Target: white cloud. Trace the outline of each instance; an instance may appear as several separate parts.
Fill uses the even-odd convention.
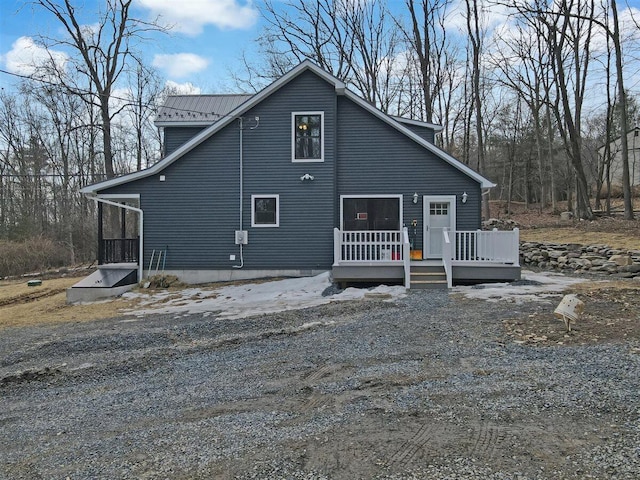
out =
[[[63,70],[68,58],[66,54],[60,51],[48,50],[36,44],[32,38],[24,36],[14,42],[10,51],[2,56],[6,68],[9,72],[21,75],[32,76],[41,68],[53,61],[60,70]]]
[[[209,61],[202,57],[192,53],[179,53],[175,54],[156,54],[153,59],[153,66],[162,69],[167,73],[169,77],[178,78],[182,78],[201,71],[207,68]]]
[[[174,95],[179,94],[192,94],[196,95],[201,93],[201,88],[194,86],[191,82],[182,83],[178,83],[174,81],[168,80],[165,85],[165,88],[169,93]]]
[[[193,36],[200,34],[205,25],[213,25],[219,28],[228,29],[244,29],[252,27],[256,23],[258,16],[258,11],[249,0],[242,5],[238,0],[191,0],[187,1],[165,0],[138,0],[141,6],[148,9],[155,16],[160,16],[162,21],[174,26],[174,30]]]

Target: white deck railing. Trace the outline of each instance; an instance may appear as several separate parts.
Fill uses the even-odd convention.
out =
[[[402,231],[344,231],[334,228],[334,264],[355,263],[388,262],[403,262],[405,256],[409,258],[408,236]]]
[[[513,231],[480,231],[453,231],[443,230],[442,259],[449,287],[452,287],[452,271],[454,266],[461,265],[471,266],[475,265],[500,264],[519,266],[519,231],[516,227]],[[408,288],[410,281],[410,247],[407,229],[400,231],[344,231],[334,228],[334,265],[360,265],[364,266],[387,265],[403,265],[405,274],[405,284]]]
[[[456,263],[495,263],[519,265],[519,229],[517,227],[512,231],[499,231],[495,229],[491,231],[456,231],[450,258]]]

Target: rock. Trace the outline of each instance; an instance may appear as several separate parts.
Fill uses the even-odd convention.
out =
[[[626,265],[621,267],[619,270],[623,272],[638,273],[640,272],[640,265],[638,264],[635,264],[631,265]]]
[[[580,258],[576,258],[574,259],[573,260],[573,264],[574,263],[581,266],[583,268],[588,269],[592,267],[592,263],[589,260]]]
[[[615,262],[615,264],[619,266],[623,266],[632,265],[633,261],[630,255],[613,254],[609,259],[610,262]]]
[[[634,278],[634,276],[632,273],[624,272],[619,272],[611,275],[611,277],[620,278]]]

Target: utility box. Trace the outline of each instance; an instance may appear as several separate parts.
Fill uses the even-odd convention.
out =
[[[248,231],[244,230],[239,230],[235,231],[235,244],[238,245],[244,245],[248,244]]]

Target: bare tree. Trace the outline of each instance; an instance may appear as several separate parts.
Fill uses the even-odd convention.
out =
[[[507,38],[498,38],[498,43],[491,56],[491,64],[498,74],[498,82],[505,88],[514,92],[519,98],[523,100],[531,113],[535,140],[535,149],[538,169],[539,209],[544,208],[548,195],[548,179],[553,176],[553,169],[548,168],[549,152],[544,151],[544,107],[549,101],[550,89],[544,87],[552,82],[550,59],[543,40],[535,29],[519,24],[508,33]]]
[[[447,64],[450,45],[447,38],[445,23],[447,10],[452,0],[424,0],[417,2],[406,0],[406,4],[410,15],[411,28],[403,31],[406,39],[417,57],[421,79],[422,93],[424,105],[424,121],[434,122],[434,105],[436,100],[443,88],[444,78],[443,65]]]
[[[305,59],[309,59],[338,78],[348,83],[368,101],[385,111],[389,111],[402,88],[401,81],[402,69],[398,68],[399,38],[382,0],[357,1],[349,0],[289,0],[275,5],[270,1],[266,1],[263,11],[267,26],[260,42],[264,64],[257,67],[246,61],[247,77],[240,80],[244,89],[255,90],[265,81],[272,81]]]
[[[473,100],[474,112],[476,127],[477,155],[477,169],[481,174],[485,174],[485,156],[484,133],[481,82],[481,56],[483,45],[484,34],[481,25],[481,21],[478,0],[465,0],[466,10],[467,32],[469,36],[470,51],[471,61],[470,65],[471,83],[471,92]],[[490,211],[488,197],[484,195],[482,208],[484,219],[490,218]]]
[[[634,218],[632,199],[632,194],[630,186],[629,157],[628,141],[627,108],[627,103],[626,92],[624,86],[624,80],[622,60],[622,50],[620,36],[619,22],[617,8],[615,0],[610,1],[613,20],[613,28],[610,32],[616,55],[616,69],[618,89],[618,98],[620,114],[621,138],[621,156],[623,172],[622,180],[623,188],[625,219],[630,220]]]
[[[63,71],[61,66],[53,62],[48,63],[49,75],[55,76],[55,81],[63,85],[70,94],[76,95],[99,109],[100,115],[105,174],[109,178],[115,176],[112,147],[112,120],[122,107],[113,111],[111,101],[116,83],[131,62],[138,64],[138,60],[133,49],[133,44],[143,39],[144,35],[151,31],[165,31],[156,23],[150,23],[131,17],[130,10],[133,0],[107,0],[102,13],[92,26],[80,24],[79,13],[72,1],[35,0],[33,4],[52,15],[63,29],[65,33],[58,38],[40,36],[39,40],[47,50],[62,46],[76,53],[71,59],[73,66],[80,74],[84,76],[90,87],[79,85]]]

